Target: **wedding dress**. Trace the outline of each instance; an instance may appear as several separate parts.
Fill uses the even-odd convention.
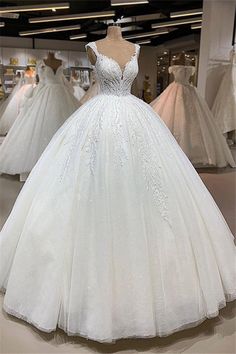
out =
[[[80,103],[81,105],[85,103],[95,96],[99,94],[100,90],[98,80],[96,79],[96,75],[95,70],[94,70],[91,75],[91,83],[89,88],[84,95],[80,100]]]
[[[72,77],[71,80],[71,82],[73,86],[74,91],[74,95],[77,99],[79,102],[84,95],[85,93],[85,90],[80,86],[80,82],[79,78],[78,80]]]
[[[215,118],[215,120],[223,134],[233,131],[236,131],[236,52],[232,50],[230,57],[230,65],[228,65],[215,99],[212,109],[212,112]]]
[[[78,335],[98,341],[110,342],[119,338],[165,336],[179,330],[199,324],[206,318],[217,316],[220,308],[236,297],[235,251],[232,234],[209,192],[165,125],[147,104],[130,94],[131,85],[138,72],[137,61],[139,46],[135,44],[135,52],[123,69],[114,59],[98,53],[95,41],[88,44],[97,55],[96,66],[101,92],[78,109],[65,123],[55,135],[28,178],[0,235],[1,266],[0,271],[0,287],[6,290],[3,307],[8,313],[27,321],[43,331],[51,332],[58,326],[70,335]]]
[[[20,78],[9,97],[7,98],[5,102],[3,102],[0,108],[0,134],[4,135],[7,134],[10,129],[14,123],[23,105],[23,103],[25,99],[25,95],[29,89],[33,87],[35,80],[33,77],[25,76],[24,78]]]
[[[189,77],[194,74],[195,68],[191,66],[175,65],[169,68],[169,72],[174,74],[175,81],[168,86],[161,95],[156,98],[151,104],[152,107],[157,114],[159,114],[176,139],[182,149],[195,166],[211,166],[224,167],[228,165],[235,166],[234,161],[225,139],[222,135],[206,102],[198,93],[195,87],[189,84]]]
[[[63,74],[63,66],[61,65],[54,74],[53,69],[42,62],[38,68],[40,82],[38,86],[34,91],[31,97],[28,98],[26,103],[20,112],[14,124],[4,140],[0,148],[0,173],[15,174],[21,174],[30,172],[54,134],[71,114],[79,107],[79,103],[72,93],[73,89]]]

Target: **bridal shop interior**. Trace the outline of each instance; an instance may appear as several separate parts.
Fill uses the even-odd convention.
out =
[[[30,1],[1,0],[0,9],[0,231],[0,353],[127,353],[232,354],[236,352],[236,259],[235,255],[236,213],[236,0],[50,0]]]

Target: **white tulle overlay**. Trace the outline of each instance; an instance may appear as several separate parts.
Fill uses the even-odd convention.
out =
[[[175,77],[175,81],[168,86],[161,95],[156,98],[151,104],[156,113],[159,114],[176,139],[182,149],[194,165],[199,166],[211,166],[224,167],[228,165],[235,166],[232,155],[227,145],[226,141],[218,127],[208,106],[204,99],[199,95],[195,87],[189,85],[189,77],[194,73],[194,68],[190,66],[175,65],[169,68],[169,71],[173,73]]]
[[[213,114],[218,125],[222,133],[227,133],[232,131],[236,131],[236,52],[232,52],[231,57],[231,63],[227,67],[223,78],[215,99],[212,110]]]
[[[25,78],[20,79],[13,90],[13,91],[3,104],[1,105],[0,110],[0,134],[4,135],[7,134],[10,129],[14,123],[21,109],[26,98],[25,99],[25,95],[28,93],[26,92],[32,88],[33,88],[34,80],[34,79],[29,77],[25,77]]]
[[[92,98],[99,94],[100,90],[99,87],[99,83],[97,81],[93,81],[95,82],[92,82],[89,88],[84,95],[80,100],[80,104],[82,105],[83,104],[90,100]]]
[[[0,173],[18,174],[30,172],[54,134],[71,114],[79,107],[79,103],[74,96],[72,87],[63,76],[62,66],[58,68],[55,75],[51,68],[42,64],[42,68],[38,68],[41,81],[42,81],[36,89],[31,98],[28,99],[0,148]]]
[[[80,86],[80,82],[79,78],[78,80],[72,77],[71,79],[71,83],[73,86],[74,91],[74,95],[77,99],[79,102],[84,95],[85,93],[85,90]]]
[[[167,128],[149,106],[129,93],[131,84],[138,71],[136,53],[122,71],[115,61],[99,54],[94,43],[89,43],[97,55],[96,65],[102,92],[85,104],[69,118],[53,138],[27,180],[0,235],[1,266],[0,271],[0,286],[5,289],[4,310],[33,324],[40,329],[47,332],[53,331],[58,326],[69,334],[77,334],[94,340],[111,342],[119,338],[164,336],[181,329],[196,325],[207,317],[217,316],[219,308],[236,297],[235,252],[232,235],[219,210],[201,180]]]

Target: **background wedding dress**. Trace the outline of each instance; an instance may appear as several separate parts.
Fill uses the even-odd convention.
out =
[[[96,66],[101,92],[82,106],[70,117],[56,134],[31,173],[0,235],[1,266],[0,271],[0,287],[6,290],[3,308],[9,313],[27,321],[43,331],[50,332],[58,326],[71,335],[77,334],[94,340],[110,342],[119,338],[165,336],[182,329],[196,325],[206,318],[217,316],[220,308],[236,297],[235,250],[232,236],[217,206],[192,166],[166,127],[149,105],[130,94],[131,85],[138,72],[137,58],[139,47],[135,44],[135,53],[122,70],[116,61],[99,53],[94,42],[88,44],[97,55]]]
[[[195,166],[211,166],[224,167],[228,165],[235,166],[233,158],[225,139],[222,135],[206,102],[198,93],[195,87],[189,84],[190,76],[194,74],[195,68],[191,66],[176,65],[169,67],[169,72],[174,74],[175,81],[168,86],[161,95],[156,98],[151,104],[152,107],[165,123],[172,133],[182,149]]]
[[[227,66],[225,73],[218,91],[212,108],[212,112],[214,116],[215,120],[223,134],[233,131],[236,132],[236,52],[231,50],[230,61],[230,65]],[[236,139],[236,133],[234,137]]]
[[[13,91],[10,95],[6,100],[7,101],[3,102],[0,108],[0,134],[4,135],[7,134],[10,129],[14,123],[20,111],[20,110],[23,106],[25,99],[25,95],[26,95],[28,90],[29,90],[34,87],[33,86],[35,82],[35,78],[27,76],[23,77],[25,78],[20,78],[20,79],[13,90]]]
[[[63,69],[62,64],[54,74],[53,70],[42,62],[38,67],[40,82],[38,86],[34,91],[22,109],[10,131],[0,147],[0,173],[19,174],[30,172],[54,134],[71,114],[79,107],[79,103],[73,94],[73,87],[66,79],[63,74]]]
[[[80,79],[78,79],[78,80],[72,77],[71,79],[71,83],[73,86],[74,91],[74,95],[77,99],[79,102],[84,95],[85,93],[85,91],[80,85]]]

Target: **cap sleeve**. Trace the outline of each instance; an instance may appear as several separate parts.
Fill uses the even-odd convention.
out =
[[[91,48],[96,56],[98,56],[99,52],[98,54],[97,48],[95,42],[89,42],[89,43],[85,45],[86,50],[87,52],[88,48]]]

